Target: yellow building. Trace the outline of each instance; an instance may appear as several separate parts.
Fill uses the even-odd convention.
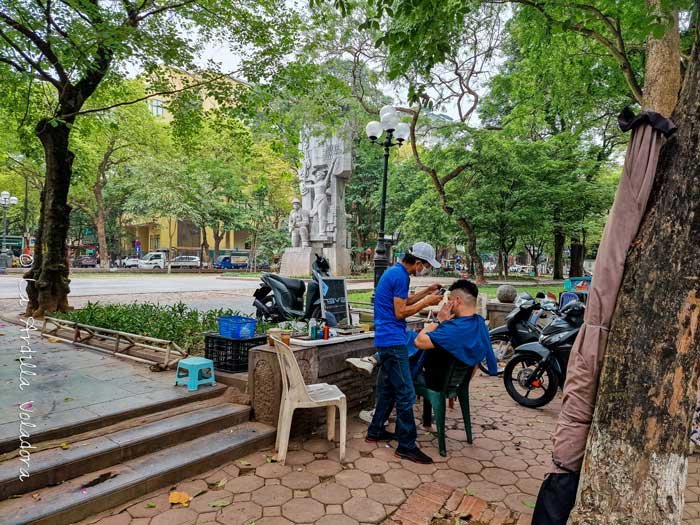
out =
[[[136,242],[140,241],[140,252],[144,254],[150,251],[169,249],[171,258],[177,255],[199,255],[202,240],[201,229],[188,220],[183,220],[175,218],[155,218],[150,220],[142,218],[133,218],[124,225],[126,233],[122,246],[123,253],[132,254],[136,253]],[[219,246],[220,252],[242,251],[250,249],[247,230],[225,232]],[[152,115],[169,123],[173,118],[167,107],[169,100],[165,96],[149,98],[147,103]],[[187,85],[199,82],[201,77],[173,68],[171,74],[172,88],[180,91]],[[213,231],[209,226],[206,230],[206,238],[209,245],[209,256],[213,257],[215,249],[215,241]],[[218,102],[210,97],[204,97],[201,103],[205,111],[218,108]],[[234,88],[242,85],[249,86],[244,81],[233,78],[223,78]]]
[[[188,220],[183,220],[162,218],[144,222],[133,222],[125,226],[122,249],[125,254],[136,254],[136,242],[139,241],[141,254],[145,254],[151,251],[169,249],[171,258],[177,255],[199,255],[202,238],[201,229]],[[250,250],[249,235],[246,230],[224,232],[219,247],[220,254],[235,251],[245,251]],[[206,236],[209,246],[209,258],[213,257],[215,248],[214,234],[211,228],[206,227]]]

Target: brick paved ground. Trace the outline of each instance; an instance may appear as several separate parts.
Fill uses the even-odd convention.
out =
[[[458,409],[448,411],[448,458],[438,456],[436,438],[419,428],[419,443],[437,462],[433,465],[420,465],[396,459],[391,448],[364,443],[366,425],[355,418],[349,425],[347,460],[343,466],[338,463],[338,450],[320,437],[312,436],[306,441],[293,441],[286,466],[268,462],[273,451],[261,451],[179,484],[175,489],[187,492],[193,498],[187,508],[168,504],[169,487],[82,522],[103,525],[196,525],[214,523],[225,525],[288,525],[292,524],[347,525],[362,523],[380,523],[388,518],[397,516],[396,511],[419,486],[427,493],[436,491],[429,487],[448,487],[456,489],[456,495],[473,496],[489,505],[493,523],[502,515],[516,516],[518,525],[529,523],[539,486],[548,468],[551,448],[551,435],[561,403],[559,397],[545,409],[531,410],[520,407],[507,397],[500,380],[477,376],[473,383],[471,396],[473,417],[474,445],[467,445]],[[700,463],[697,455],[691,458],[685,525],[700,525]]]

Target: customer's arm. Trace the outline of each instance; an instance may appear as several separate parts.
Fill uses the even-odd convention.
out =
[[[432,340],[428,334],[438,329],[440,325],[439,323],[429,323],[421,330],[414,343],[416,347],[422,350],[426,350],[436,348]],[[451,303],[448,302],[443,305],[437,316],[440,323],[447,321],[454,318]]]

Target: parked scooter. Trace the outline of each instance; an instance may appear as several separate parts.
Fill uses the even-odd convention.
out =
[[[303,320],[318,319],[322,317],[320,290],[320,278],[329,276],[330,267],[327,258],[317,255],[312,267],[312,278],[307,287],[304,280],[283,277],[272,273],[262,273],[260,286],[254,293],[255,300],[253,304],[256,308],[256,319],[271,322],[280,322],[292,320]]]
[[[560,312],[561,317],[557,318],[544,328],[538,342],[526,343],[515,348],[515,354],[506,366],[503,375],[505,387],[508,393],[515,401],[524,406],[533,408],[545,406],[555,397],[558,388],[563,388],[570,353],[583,321],[585,306],[579,300],[567,304]]]
[[[490,338],[493,350],[498,363],[499,374],[503,373],[504,367],[514,354],[514,349],[523,344],[538,341],[542,331],[538,322],[544,312],[556,312],[556,305],[547,299],[543,292],[539,292],[536,299],[526,292],[518,294],[515,303],[515,307],[505,318],[506,323],[489,331]],[[483,372],[488,374],[488,370],[485,358],[478,366]]]

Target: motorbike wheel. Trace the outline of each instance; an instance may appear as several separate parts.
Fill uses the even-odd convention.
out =
[[[541,361],[540,357],[527,354],[521,354],[513,357],[507,364],[504,370],[503,376],[505,388],[512,399],[523,406],[533,408],[545,406],[555,397],[559,384],[558,376],[550,367],[546,367],[536,385],[531,385],[529,379]]]
[[[310,319],[315,319],[317,320],[322,319],[322,310],[320,306],[316,306],[312,311]]]
[[[490,336],[492,348],[496,357],[498,366],[498,375],[502,375],[507,364],[512,358],[514,354],[514,349],[509,336],[505,335]],[[486,358],[479,363],[479,369],[484,373],[488,375],[489,373]]]
[[[264,310],[256,309],[256,319],[259,321],[274,322],[274,319],[270,316],[265,314]],[[261,301],[264,305],[272,311],[275,309],[271,308],[274,302],[274,297],[271,295],[266,296]]]

